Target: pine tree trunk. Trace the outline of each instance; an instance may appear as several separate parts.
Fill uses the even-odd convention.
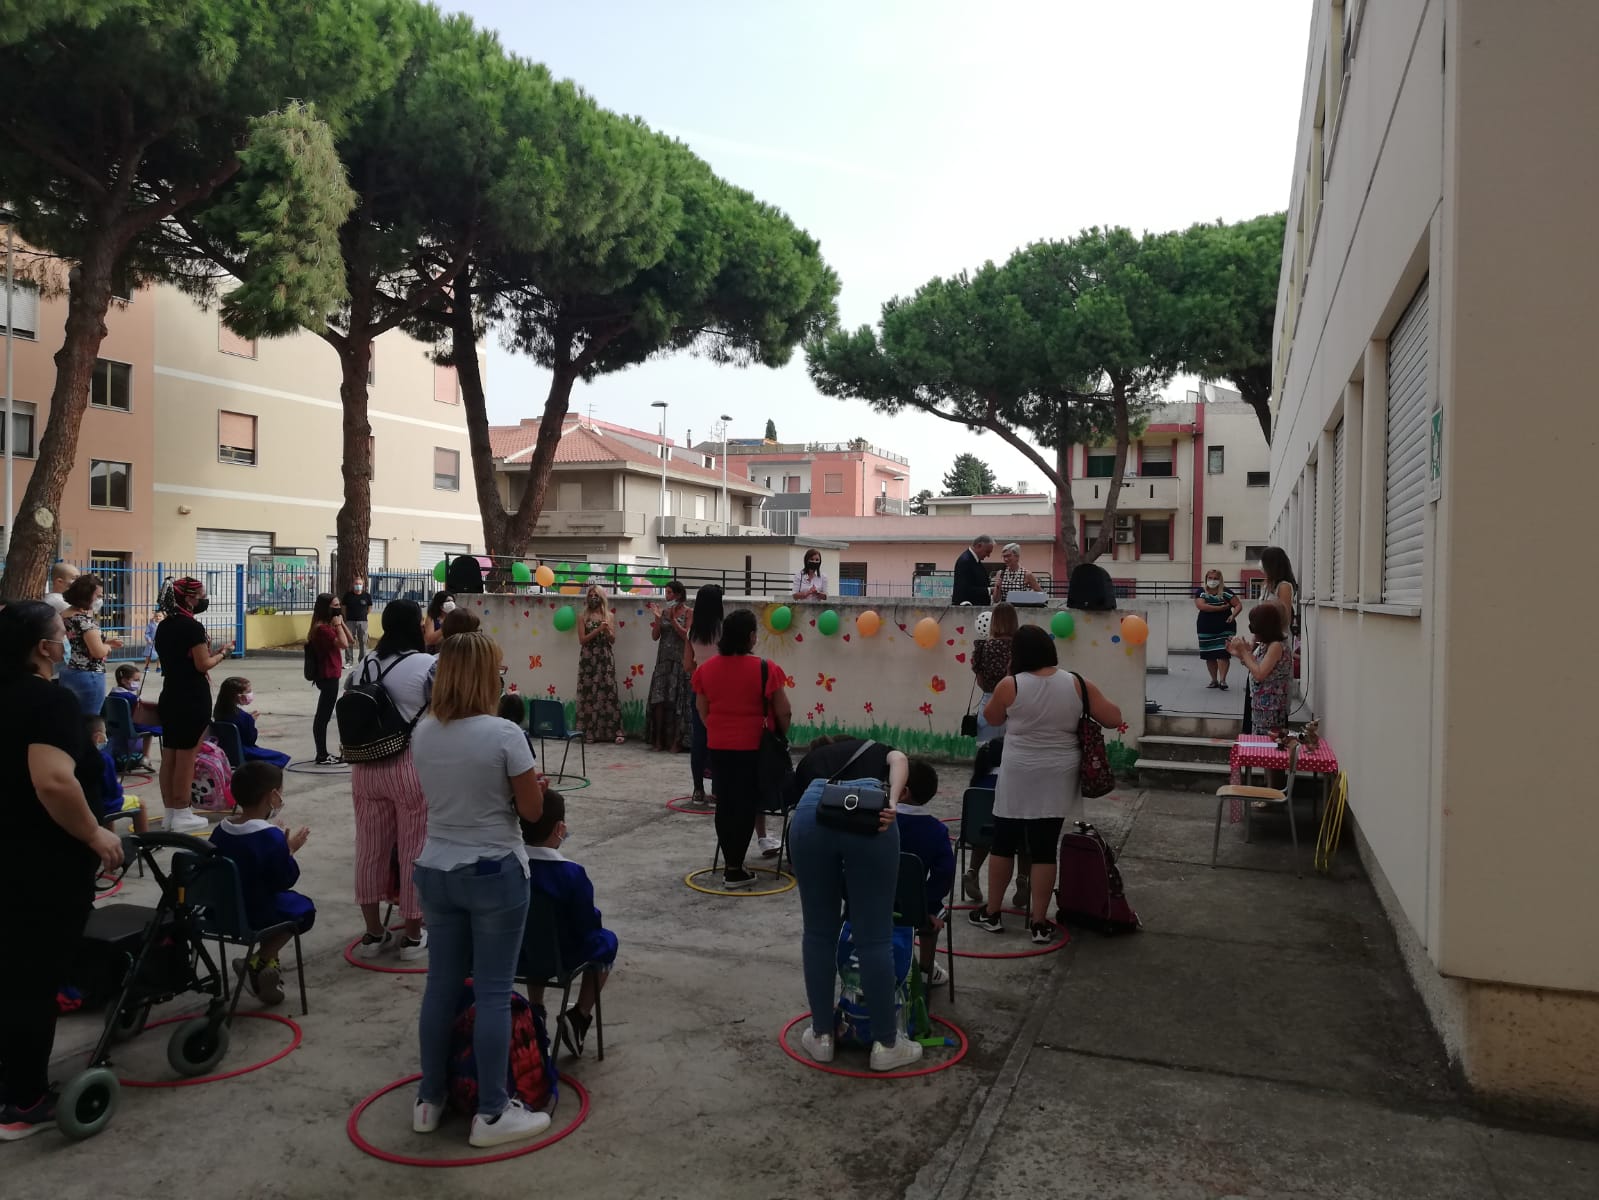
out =
[[[1099,535],[1087,557],[1087,561],[1095,561],[1101,556],[1111,552],[1115,542],[1115,522],[1125,476],[1125,468],[1130,440],[1129,421],[1125,382],[1112,377],[1112,394],[1114,409],[1115,455],[1113,474],[1109,482],[1103,521]]]
[[[1058,543],[1062,551],[1062,561],[1066,577],[1082,562],[1082,553],[1077,537],[1075,504],[1071,488],[1070,465],[1072,444],[1067,437],[1067,422],[1062,418],[1056,447],[1057,493]]]
[[[500,497],[489,430],[485,391],[476,351],[473,291],[469,281],[463,277],[455,284],[450,317],[452,356],[460,385],[465,413],[473,478],[483,526],[487,554],[492,557],[517,556],[523,551],[513,551],[509,541],[509,517]]]
[[[533,452],[529,460],[529,470],[516,511],[510,516],[505,533],[505,553],[517,557],[525,555],[532,539],[534,527],[545,503],[550,476],[568,408],[572,389],[578,376],[578,369],[565,356],[556,364]]]
[[[33,470],[18,507],[0,586],[0,596],[23,598],[43,596],[49,569],[60,549],[59,515],[62,497],[76,459],[81,424],[88,405],[90,386],[99,348],[107,334],[105,318],[111,300],[113,267],[122,250],[122,236],[111,232],[96,239],[70,276],[67,318],[62,346],[55,355],[56,375],[49,403],[49,411]],[[101,228],[111,228],[111,220],[105,218]]]
[[[366,575],[369,552],[371,507],[372,457],[371,428],[368,416],[368,376],[371,360],[372,344],[364,319],[351,321],[351,332],[338,347],[342,375],[340,390],[343,413],[343,465],[344,500],[336,516],[337,568],[333,594],[344,595],[356,575]]]

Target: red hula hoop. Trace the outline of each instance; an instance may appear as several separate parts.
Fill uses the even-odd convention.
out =
[[[1069,929],[1058,921],[1050,921],[1062,935],[1049,945],[1026,951],[1000,952],[982,952],[959,950],[953,950],[953,956],[978,959],[1020,959],[1040,956],[1058,951],[1070,943]],[[949,906],[949,912],[970,911],[980,906],[973,904],[963,904]],[[1029,913],[1012,908],[1002,908],[1002,913],[1028,918]],[[938,947],[938,953],[951,953],[942,945]],[[921,944],[918,937],[917,944]]]
[[[122,777],[124,789],[143,787],[153,782],[154,776],[143,772],[130,772]],[[126,782],[129,780],[137,780],[137,782]]]
[[[688,815],[714,815],[716,810],[714,805],[708,804],[703,807],[681,807],[680,802],[693,799],[691,795],[673,797],[667,801],[665,806],[668,810]]]
[[[234,1012],[234,1018],[260,1019],[281,1024],[292,1030],[294,1038],[289,1045],[272,1056],[257,1063],[214,1075],[165,1081],[154,1081],[119,1078],[119,1083],[124,1086],[138,1088],[174,1088],[194,1086],[230,1079],[257,1071],[282,1059],[300,1046],[303,1036],[302,1028],[291,1019],[272,1012]],[[172,1024],[205,1019],[192,1015],[167,1018],[147,1024],[146,1030]]]
[[[124,884],[123,876],[116,876],[111,887],[101,890],[97,889],[94,898],[96,902],[114,895],[120,891]],[[103,880],[109,877],[102,873],[97,876],[97,880]]]
[[[778,1043],[783,1052],[801,1065],[824,1073],[859,1079],[905,1079],[935,1074],[951,1068],[963,1060],[969,1050],[969,1039],[960,1027],[940,1016],[929,1014],[932,1021],[943,1026],[955,1034],[959,1042],[955,1055],[946,1061],[911,1070],[883,1072],[851,1070],[817,1062],[791,1047],[787,1034],[797,1025],[811,1016],[807,1010],[790,1021],[778,1034]]]
[[[530,1144],[494,1154],[452,1159],[431,1159],[398,1154],[383,1150],[365,1139],[358,1127],[360,1117],[376,1100],[421,1078],[418,1072],[402,1078],[385,1086],[359,1102],[348,1119],[346,1129],[350,1141],[363,1152],[382,1161],[399,1165],[430,1168],[448,1168],[484,1165],[525,1156],[557,1143],[575,1132],[587,1119],[591,1105],[589,1091],[572,1076],[561,1076],[560,1084],[573,1088],[581,1102],[576,1118],[560,1130]]]
[[[346,946],[343,955],[346,962],[357,968],[378,973],[401,974],[427,974],[428,966],[406,968],[402,967],[374,965],[355,957],[354,951],[361,939],[359,935]],[[403,925],[391,927],[391,931],[403,929]]]

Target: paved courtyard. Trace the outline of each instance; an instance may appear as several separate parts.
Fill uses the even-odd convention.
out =
[[[1103,831],[1124,849],[1124,876],[1146,930],[1120,940],[1080,933],[1060,952],[1021,960],[958,960],[956,1003],[939,992],[933,1006],[968,1033],[971,1053],[948,1071],[902,1082],[821,1075],[782,1055],[777,1032],[802,1010],[798,893],[724,900],[688,890],[683,874],[711,861],[711,819],[668,811],[665,801],[688,792],[687,759],[628,746],[589,748],[589,788],[570,792],[568,855],[586,864],[622,951],[605,1004],[608,1058],[570,1066],[594,1098],[589,1119],[570,1137],[528,1158],[439,1172],[382,1163],[351,1146],[344,1124],[359,1099],[416,1068],[414,1026],[423,977],[356,970],[341,955],[360,927],[350,897],[352,827],[347,776],[290,775],[285,818],[312,826],[301,885],[321,910],[307,947],[311,1008],[300,1049],[259,1072],[216,1084],[167,1090],[126,1089],[117,1119],[101,1137],[76,1146],[51,1133],[0,1149],[0,1195],[21,1200],[86,1197],[499,1197],[551,1193],[600,1197],[1045,1197],[1144,1198],[1295,1197],[1427,1200],[1575,1200],[1599,1195],[1599,1141],[1492,1122],[1465,1105],[1407,980],[1374,894],[1347,849],[1333,879],[1295,878],[1285,832],[1262,820],[1254,846],[1224,826],[1221,870],[1208,868],[1214,802],[1201,794],[1126,791],[1089,804]],[[295,660],[251,661],[264,742],[307,758],[314,695]],[[399,1154],[466,1154],[463,1122],[423,1139],[409,1133],[407,1088],[373,1105],[360,1128],[375,1143]],[[265,1021],[239,1021],[227,1065],[240,1066],[281,1049],[287,1031]],[[117,1063],[126,1076],[170,1078],[159,1029],[123,1048]],[[57,1073],[68,1076],[98,1032],[93,1017],[62,1022]],[[999,939],[959,925],[956,949],[1024,948],[1019,931]],[[950,765],[935,811],[956,815],[965,772]],[[149,899],[151,884],[130,877],[122,898]],[[554,1124],[569,1121],[577,1101],[568,1090]]]

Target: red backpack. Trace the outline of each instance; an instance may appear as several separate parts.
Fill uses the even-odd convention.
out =
[[[542,1012],[533,1008],[525,997],[513,990],[510,997],[512,1023],[507,1085],[508,1094],[531,1110],[553,1112],[558,1101],[558,1076]],[[450,1035],[446,1080],[448,1105],[460,1114],[470,1117],[478,1112],[478,1082],[473,1040],[475,1021],[475,995],[470,984],[464,987]]]
[[[1136,930],[1142,925],[1126,899],[1114,851],[1091,824],[1077,821],[1076,830],[1063,833],[1058,855],[1057,894],[1057,921],[1064,923],[1069,919],[1098,928],[1106,934]]]

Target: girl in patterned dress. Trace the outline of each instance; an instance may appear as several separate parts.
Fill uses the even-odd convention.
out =
[[[1255,733],[1270,735],[1287,727],[1292,679],[1292,657],[1288,649],[1286,623],[1281,605],[1262,602],[1251,610],[1248,623],[1255,640],[1253,647],[1243,638],[1234,639],[1229,646],[1230,651],[1250,674],[1250,701]]]
[[[578,630],[580,649],[576,718],[587,742],[612,739],[619,745],[624,742],[613,651],[616,632],[615,618],[609,609],[603,592],[596,584],[588,589],[585,607]]]
[[[684,666],[684,650],[690,622],[690,611],[686,602],[686,587],[674,578],[664,586],[669,605],[663,612],[650,603],[646,607],[652,618],[651,635],[658,645],[658,652],[649,692],[645,736],[652,750],[678,752],[685,748],[692,735],[693,697],[689,674]]]

